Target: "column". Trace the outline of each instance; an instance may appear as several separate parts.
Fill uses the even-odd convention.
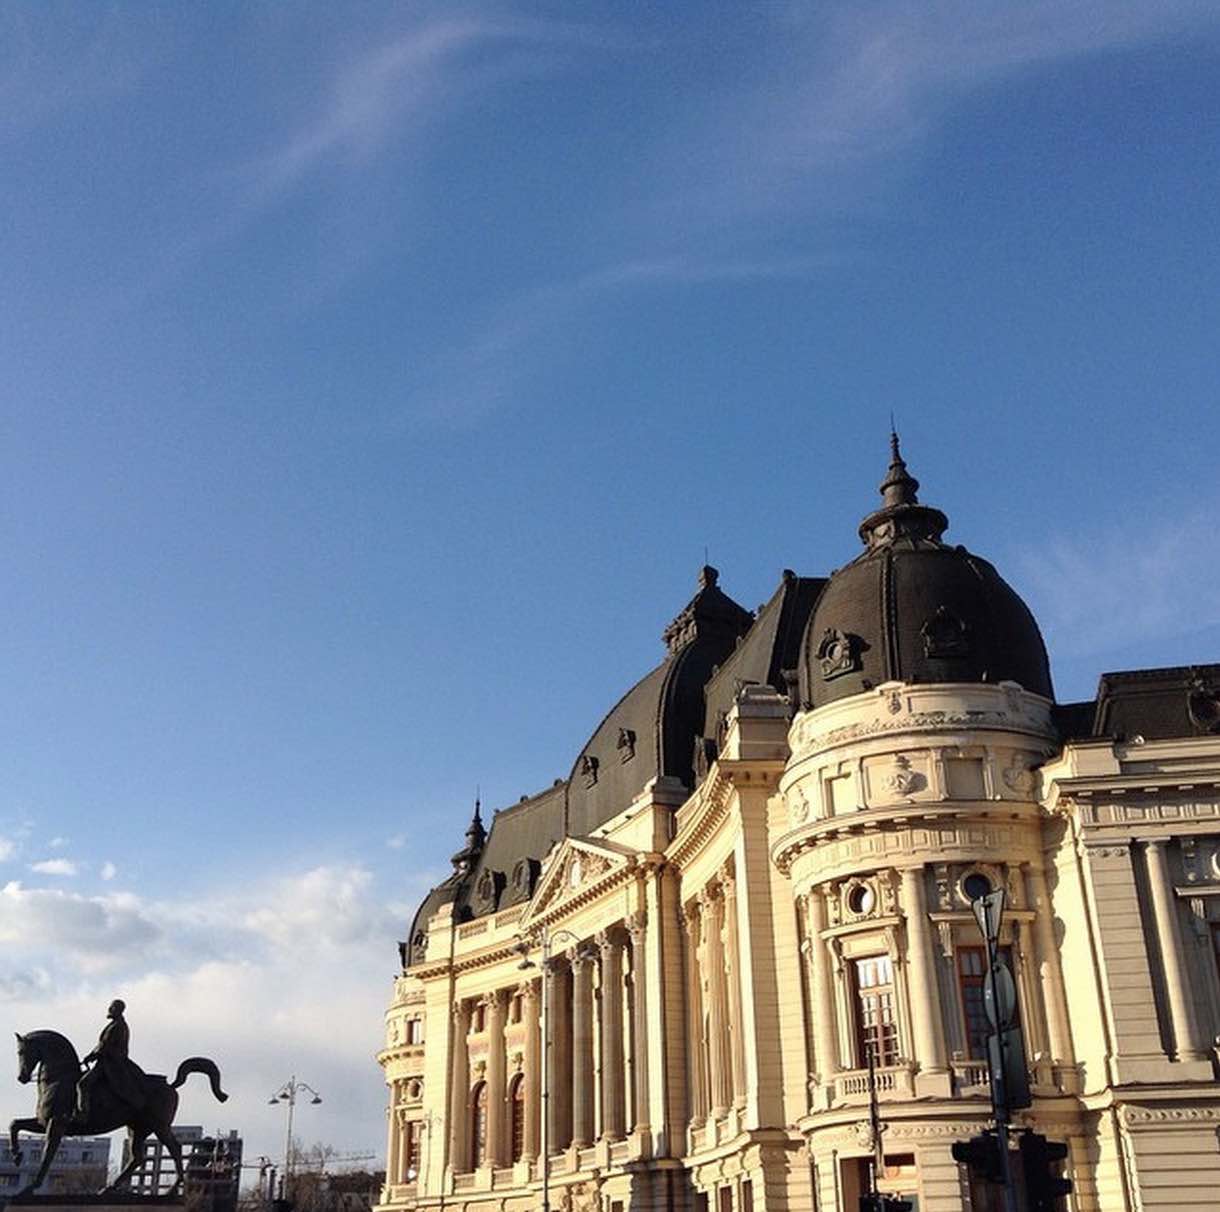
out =
[[[524,1051],[524,1075],[526,1099],[523,1151],[524,1160],[532,1162],[539,1156],[539,1143],[541,1116],[541,1100],[539,984],[531,981],[521,985],[522,1013],[525,1026]]]
[[[646,917],[638,912],[628,919],[626,923],[630,939],[633,992],[633,1063],[635,1120],[634,1129],[637,1133],[648,1128],[649,1120],[646,999],[645,954]]]
[[[623,1025],[623,979],[622,942],[619,934],[605,931],[598,934],[597,941],[601,955],[601,1031],[602,1123],[604,1136],[611,1141],[621,1140],[625,1132]]]
[[[453,1006],[453,1043],[451,1068],[449,1162],[452,1172],[463,1172],[468,1168],[467,1153],[469,1134],[467,1113],[469,1089],[469,1068],[467,1039],[471,1018],[471,1002],[467,999],[461,999]]]
[[[571,962],[573,985],[572,1008],[572,1144],[580,1149],[592,1144],[593,1130],[592,981],[593,952],[582,946],[572,953]]]
[[[739,1108],[744,1107],[746,1098],[746,1081],[744,1039],[745,1030],[742,1001],[740,960],[735,879],[727,872],[722,879],[724,904],[723,946],[725,957],[725,976],[728,995],[727,1002],[729,1030],[732,1101]]]
[[[698,953],[699,947],[699,916],[697,904],[693,902],[683,913],[688,1006],[686,1060],[689,1086],[690,1122],[693,1129],[702,1126],[707,1116],[707,1073],[703,1037],[703,1015]]]
[[[570,1005],[563,995],[563,981],[553,959],[547,963],[543,978],[548,982],[546,1036],[542,1045],[546,1053],[543,1089],[547,1124],[547,1152],[552,1153],[565,1146],[567,1138],[565,1129],[564,1102],[562,1095],[564,1068],[560,1063],[560,1042],[564,1037]]]
[[[808,943],[808,960],[810,969],[812,1030],[814,1049],[814,1067],[819,1083],[824,1086],[832,1086],[835,1076],[840,1070],[836,1025],[837,1016],[830,957],[821,933],[826,929],[826,913],[824,897],[818,889],[813,889],[806,895]]]
[[[1049,1048],[1053,1065],[1067,1065],[1073,1063],[1073,1051],[1063,983],[1058,963],[1058,947],[1055,939],[1053,912],[1045,873],[1041,865],[1031,864],[1028,869],[1029,885],[1034,916],[1034,928],[1041,999],[1046,1011]]]
[[[388,1139],[386,1172],[388,1184],[402,1183],[403,1179],[400,1174],[401,1162],[401,1142],[402,1132],[400,1120],[399,1105],[401,1097],[401,1082],[395,1079],[390,1086],[389,1133]]]
[[[922,1072],[935,1073],[947,1072],[942,1013],[927,916],[923,867],[906,869],[902,873],[902,894],[906,923],[908,955],[908,985],[916,1058]]]
[[[731,1101],[730,1085],[731,1075],[727,1034],[724,959],[722,946],[723,900],[705,888],[701,894],[700,906],[704,923],[703,938],[704,945],[703,968],[705,974],[708,1006],[707,1031],[710,1077],[710,1111],[713,1118],[723,1118]]]
[[[498,990],[487,995],[484,1000],[488,1035],[487,1086],[487,1163],[494,1168],[503,1165],[505,1154],[505,1079],[506,1061],[504,1037],[505,1015],[505,991]]]
[[[1162,960],[1177,1060],[1204,1060],[1205,1055],[1199,1046],[1194,1012],[1188,980],[1181,956],[1177,909],[1171,883],[1166,852],[1166,839],[1157,838],[1146,842],[1147,867],[1158,941]]]

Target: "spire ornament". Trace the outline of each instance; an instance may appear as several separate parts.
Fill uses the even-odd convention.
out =
[[[890,461],[886,475],[879,488],[882,498],[882,507],[864,519],[859,528],[860,537],[867,548],[874,550],[904,539],[914,544],[940,545],[941,536],[948,524],[947,516],[939,510],[919,503],[917,493],[920,483],[908,470],[901,453],[898,432],[892,428],[890,435]]]

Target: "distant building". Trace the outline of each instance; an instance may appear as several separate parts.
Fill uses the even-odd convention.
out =
[[[235,1130],[205,1136],[202,1126],[186,1125],[174,1128],[175,1135],[182,1146],[187,1190],[192,1197],[192,1207],[201,1212],[235,1212],[240,1184],[243,1140]],[[130,1187],[133,1194],[151,1196],[166,1192],[175,1183],[176,1171],[170,1152],[154,1137],[147,1141],[144,1162],[131,1178]],[[129,1144],[125,1139],[123,1149],[123,1167],[128,1164],[131,1157]]]
[[[60,1192],[69,1193],[97,1191],[106,1185],[108,1174],[111,1142],[108,1136],[86,1138],[66,1138],[61,1143],[46,1180],[39,1189],[39,1193]],[[42,1162],[45,1140],[41,1137],[24,1135],[21,1139],[23,1157],[20,1166],[14,1163],[8,1142],[0,1144],[0,1200],[6,1199],[32,1182]]]

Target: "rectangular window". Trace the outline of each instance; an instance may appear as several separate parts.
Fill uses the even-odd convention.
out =
[[[875,1066],[884,1067],[896,1064],[898,1057],[898,1038],[892,965],[889,955],[859,959],[854,962],[854,970],[857,1005],[857,1038],[860,1068],[866,1067],[870,1053]]]
[[[986,1015],[984,999],[984,982],[987,969],[987,952],[984,946],[961,946],[956,951],[958,981],[967,1055],[970,1059],[986,1059],[991,1025]],[[999,953],[1002,960],[1012,973],[1011,947],[1001,947]],[[1020,1020],[1019,1006],[1016,1017]]]
[[[406,1042],[410,1045],[417,1045],[423,1043],[423,1020],[420,1018],[409,1018],[406,1024]]]
[[[753,1212],[752,1189],[752,1180],[748,1179],[744,1179],[741,1184],[741,1205],[740,1212]]]
[[[723,1186],[718,1189],[717,1196],[717,1200],[718,1212],[733,1212],[733,1192],[731,1186]]]
[[[415,1120],[408,1123],[404,1164],[404,1179],[408,1182],[415,1181],[418,1174],[421,1157],[422,1121]]]

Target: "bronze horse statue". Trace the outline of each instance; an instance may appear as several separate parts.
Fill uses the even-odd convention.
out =
[[[219,1069],[213,1061],[195,1056],[182,1062],[172,1083],[164,1075],[142,1074],[144,1105],[138,1109],[131,1108],[104,1084],[99,1085],[95,1098],[91,1098],[88,1117],[82,1121],[77,1110],[77,1088],[83,1069],[71,1041],[54,1031],[41,1030],[17,1035],[18,1081],[27,1085],[37,1071],[37,1100],[35,1117],[14,1119],[10,1126],[10,1142],[14,1162],[20,1164],[19,1132],[45,1134],[47,1143],[38,1175],[19,1195],[31,1194],[44,1182],[63,1136],[101,1135],[125,1126],[129,1134],[131,1161],[106,1190],[114,1190],[124,1185],[143,1161],[147,1137],[154,1134],[168,1150],[175,1163],[177,1179],[170,1191],[176,1191],[184,1181],[182,1150],[171,1128],[178,1104],[177,1090],[191,1074],[200,1073],[208,1078],[213,1095],[222,1103],[228,1097],[221,1088]]]

